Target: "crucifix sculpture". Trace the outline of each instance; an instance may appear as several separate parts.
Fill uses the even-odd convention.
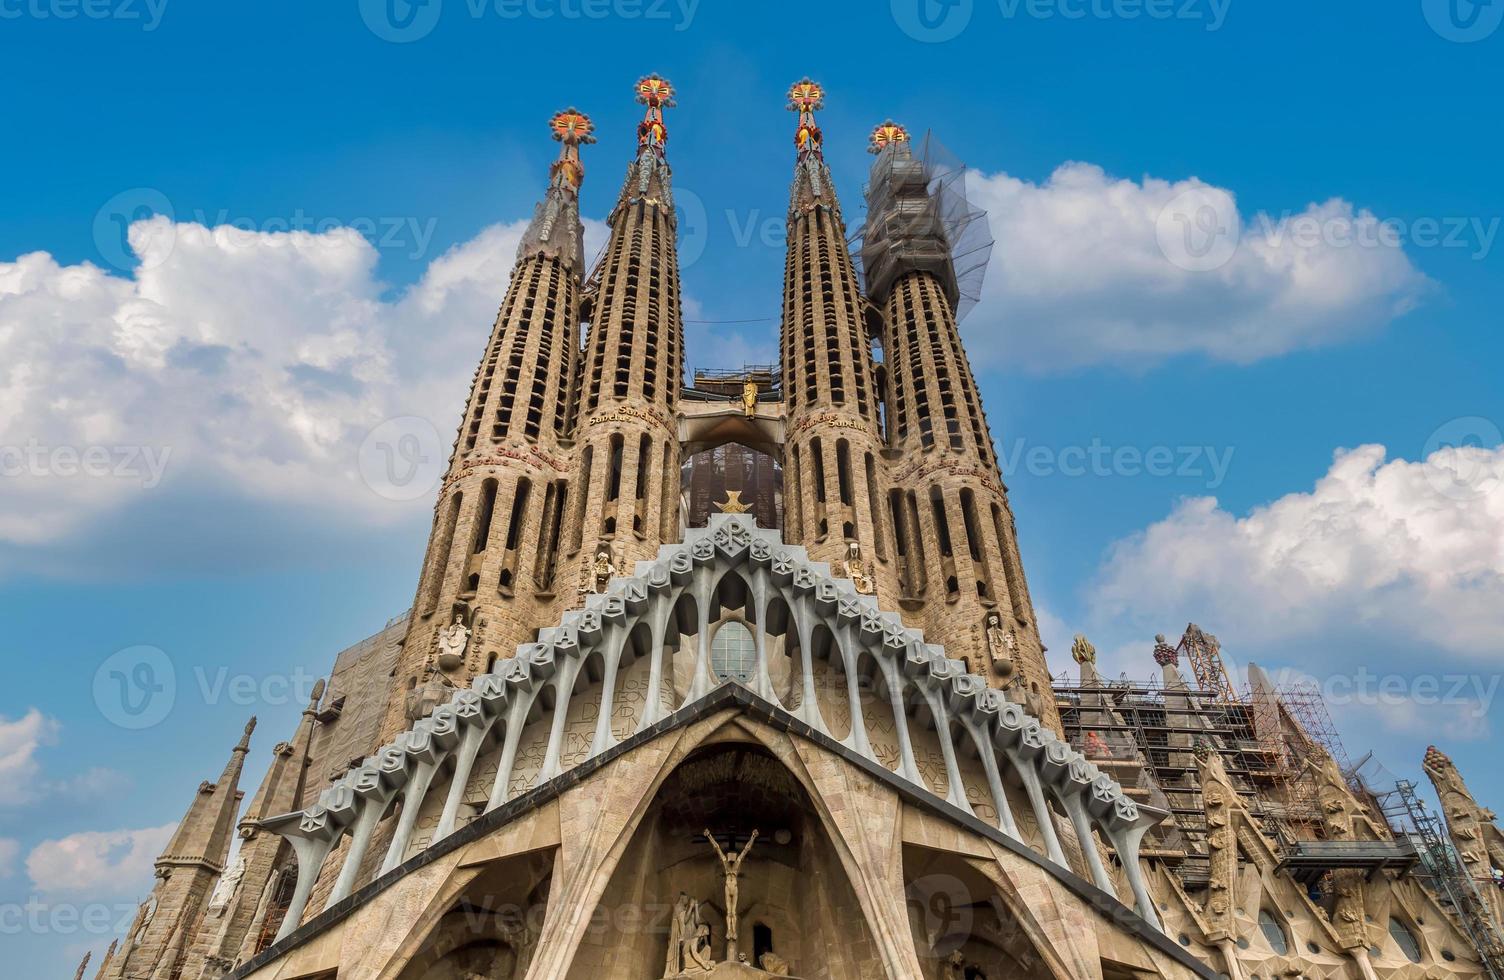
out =
[[[738,932],[738,914],[737,910],[739,894],[738,880],[742,864],[750,851],[758,836],[758,831],[754,830],[745,846],[739,851],[728,855],[723,850],[707,828],[705,835],[722,863],[725,877],[724,888],[725,892],[726,936],[727,945],[726,962],[735,962],[737,958]]]

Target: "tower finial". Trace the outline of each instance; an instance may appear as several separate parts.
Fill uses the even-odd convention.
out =
[[[638,128],[639,152],[654,151],[660,158],[664,156],[667,139],[667,132],[663,109],[676,107],[675,89],[668,80],[655,73],[640,79],[636,86],[636,96],[638,103],[647,107],[644,118]]]
[[[580,145],[595,143],[594,124],[589,117],[572,106],[555,114],[550,121],[550,128],[554,139],[562,144],[559,158],[550,168],[550,179],[555,186],[576,194],[583,180],[584,171],[579,152]]]
[[[236,751],[243,752],[248,752],[250,740],[257,724],[257,718],[253,715],[245,726],[242,738],[236,747]]]
[[[810,156],[823,156],[823,135],[815,121],[814,112],[824,108],[824,92],[821,86],[806,76],[791,87],[787,109],[800,115],[795,137],[795,143],[800,159]]]
[[[910,143],[910,136],[906,128],[890,119],[874,128],[869,141],[868,151],[873,154],[879,154],[892,145]]]

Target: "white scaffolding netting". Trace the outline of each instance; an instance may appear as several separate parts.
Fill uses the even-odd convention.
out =
[[[909,141],[889,143],[876,157],[865,192],[868,219],[849,243],[867,294],[876,303],[884,303],[893,284],[906,273],[925,270],[938,277],[960,320],[980,298],[993,243],[986,212],[972,204],[966,191],[967,168],[931,134],[927,134],[915,153]]]

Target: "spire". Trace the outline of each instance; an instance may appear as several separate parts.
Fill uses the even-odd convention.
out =
[[[623,189],[621,203],[643,201],[673,210],[671,172],[666,158],[667,130],[664,109],[676,107],[676,91],[670,82],[657,74],[650,74],[636,83],[636,101],[645,107],[644,117],[638,127],[638,150]]]
[[[92,951],[86,952],[76,972],[74,980],[83,980],[84,975],[92,956]]]
[[[559,158],[551,165],[549,186],[519,247],[518,260],[540,254],[557,258],[563,265],[577,272],[581,269],[583,257],[583,228],[579,213],[578,194],[585,175],[578,148],[582,145],[595,143],[594,125],[588,116],[571,107],[555,114],[550,121],[553,139],[561,144]]]
[[[170,842],[156,862],[159,876],[175,866],[201,866],[215,873],[223,869],[229,853],[232,832],[242,796],[238,789],[238,782],[256,722],[254,716],[246,725],[243,736],[232,751],[231,757],[217,783],[203,782],[193,802]]]
[[[791,194],[791,208],[797,210],[813,207],[817,201],[829,207],[838,207],[830,189],[829,171],[823,156],[823,134],[816,122],[814,113],[824,107],[824,92],[821,86],[806,76],[792,86],[788,95],[788,110],[798,114],[798,122],[794,139],[797,154],[794,184]]]
[[[111,941],[97,971],[94,980],[102,980],[107,974],[108,970],[115,958],[119,943],[118,938]]]
[[[317,713],[325,690],[325,681],[321,679],[315,683],[309,703],[305,709],[292,742],[281,742],[273,748],[274,759],[239,823],[239,834],[243,839],[255,836],[259,820],[298,809],[302,788],[303,774],[308,762],[308,755]]]

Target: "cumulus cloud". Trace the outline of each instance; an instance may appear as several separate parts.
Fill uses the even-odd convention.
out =
[[[1504,626],[1504,458],[1504,447],[1496,445],[1440,447],[1420,461],[1388,460],[1383,446],[1369,445],[1336,453],[1332,467],[1309,492],[1292,493],[1239,517],[1209,497],[1182,500],[1165,519],[1113,545],[1091,592],[1103,614],[1153,630],[1151,624],[1195,620],[1244,645],[1271,645],[1300,640],[1312,651],[1346,640],[1349,653],[1366,641],[1438,651],[1460,660],[1497,659]]]
[[[123,506],[148,503],[164,494],[215,494],[336,516],[345,526],[368,527],[392,522],[429,506],[425,494],[399,502],[372,490],[357,464],[363,440],[387,419],[419,418],[428,458],[446,459],[473,365],[483,349],[510,275],[524,221],[494,226],[432,261],[418,283],[393,295],[377,276],[377,250],[348,227],[311,232],[254,232],[227,226],[212,228],[155,215],[132,224],[128,241],[143,261],[131,276],[114,275],[87,263],[68,267],[42,252],[0,264],[0,458],[7,490],[0,507],[0,550],[54,544]],[[601,240],[603,227],[592,221],[588,238]]]
[[[12,720],[0,714],[0,807],[18,806],[30,803],[39,798],[43,791],[40,775],[40,767],[36,754],[42,746],[51,742],[56,736],[58,729],[56,721],[45,716],[36,709],[32,709],[20,718]]]
[[[33,885],[41,894],[84,893],[97,897],[134,894],[150,884],[155,860],[167,843],[175,829],[174,824],[154,828],[77,833],[60,839],[44,841],[36,846],[27,857],[26,868]]]
[[[1300,349],[1329,345],[1379,328],[1412,309],[1432,285],[1410,262],[1392,229],[1370,212],[1337,198],[1288,215],[1240,214],[1234,193],[1193,179],[1175,182],[1148,177],[1138,182],[1111,177],[1097,165],[1068,162],[1039,184],[1006,175],[974,175],[968,186],[976,204],[988,210],[996,244],[982,302],[962,325],[970,354],[980,363],[1004,361],[1040,370],[1065,369],[1096,364],[1147,367],[1179,355],[1199,355],[1221,361],[1246,363]]]

